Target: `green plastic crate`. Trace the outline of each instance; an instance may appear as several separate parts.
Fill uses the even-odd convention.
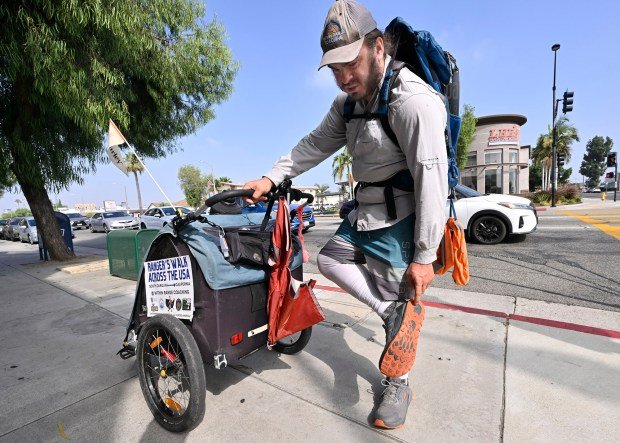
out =
[[[135,280],[139,279],[139,273],[146,254],[151,244],[160,231],[157,229],[143,229],[141,230],[118,230],[112,231],[107,234],[106,242],[108,254],[110,274],[120,277]]]

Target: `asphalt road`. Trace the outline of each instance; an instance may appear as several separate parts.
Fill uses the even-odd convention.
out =
[[[545,211],[539,213],[539,228],[532,234],[514,237],[498,245],[484,245],[468,243],[470,281],[465,287],[459,287],[453,282],[450,274],[436,277],[432,286],[467,291],[506,295],[620,312],[620,242],[592,226],[568,216]],[[335,218],[321,218],[317,225],[305,234],[306,245],[313,258],[306,268],[311,272],[318,272],[315,261],[316,255],[322,246],[338,227],[340,220]]]
[[[560,212],[551,211],[539,212],[539,227],[533,234],[511,238],[498,245],[483,245],[468,243],[469,265],[471,280],[464,288],[454,285],[450,274],[436,277],[433,286],[468,291],[514,296],[620,312],[620,242],[590,225]],[[305,268],[307,272],[317,272],[316,255],[340,224],[340,219],[333,217],[317,217],[317,225],[305,233],[305,241],[312,258]],[[101,249],[105,249],[105,234],[77,230],[74,242],[79,245]]]

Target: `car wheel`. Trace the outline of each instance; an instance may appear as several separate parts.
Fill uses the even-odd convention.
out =
[[[145,223],[141,223],[140,228],[143,229],[147,229],[147,225],[146,227]]]
[[[28,237],[28,241],[32,246],[34,243],[34,242],[31,236],[29,234]]]
[[[104,224],[103,227],[105,233],[108,233],[110,230],[106,224]]]
[[[476,241],[483,244],[497,244],[504,240],[507,234],[507,228],[504,222],[498,217],[490,215],[484,215],[475,220],[471,227],[471,237]]]

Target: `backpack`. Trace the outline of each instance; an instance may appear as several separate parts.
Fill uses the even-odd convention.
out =
[[[395,145],[400,146],[389,124],[388,113],[391,89],[402,67],[406,66],[443,96],[448,116],[448,122],[445,130],[446,146],[448,162],[448,180],[451,202],[454,194],[454,188],[458,182],[459,173],[456,161],[456,146],[461,126],[461,119],[459,115],[459,71],[454,58],[451,54],[443,50],[428,31],[416,31],[399,16],[391,21],[385,30],[385,35],[393,41],[394,49],[391,62],[386,71],[383,84],[379,94],[379,103],[377,112],[364,114],[354,114],[355,102],[349,95],[345,101],[344,108],[344,117],[347,122],[352,118],[376,119],[380,121],[383,129]],[[373,183],[366,183],[365,186],[379,186]],[[409,190],[397,185],[392,185],[400,189]],[[395,214],[390,214],[390,218],[395,218]],[[380,184],[385,187],[386,180]],[[392,194],[391,188],[387,193]],[[398,177],[401,182],[403,177]],[[413,184],[411,180],[411,189]]]

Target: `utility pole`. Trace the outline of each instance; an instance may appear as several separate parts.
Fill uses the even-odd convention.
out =
[[[553,83],[552,92],[553,90],[552,113],[552,168],[551,173],[552,175],[551,180],[552,184],[551,203],[552,208],[556,206],[557,173],[556,146],[556,136],[555,125],[557,112],[556,93],[556,76],[557,56],[557,52],[560,48],[560,44],[554,44],[551,48],[554,53],[554,60]]]

